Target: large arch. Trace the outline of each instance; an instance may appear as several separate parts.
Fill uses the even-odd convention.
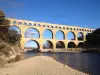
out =
[[[51,41],[47,40],[43,42],[43,49],[53,49],[53,43]]]
[[[47,30],[44,30],[43,34],[43,38],[46,39],[53,39],[53,32],[49,29],[45,29]]]
[[[68,48],[76,48],[76,44],[73,42],[69,42],[68,44]]]
[[[83,48],[84,47],[84,43],[82,42],[81,41],[78,45],[78,48]]]
[[[84,41],[84,36],[82,32],[78,32],[77,39],[80,41]]]
[[[21,29],[17,26],[13,26],[15,25],[11,26],[10,25],[9,30],[11,29],[17,31],[20,35],[21,33]]]
[[[65,38],[64,32],[60,30],[59,29],[56,33],[56,39],[59,40],[64,40]],[[59,37],[59,35],[60,35],[60,36]]]
[[[60,41],[59,40],[56,44],[56,48],[65,48],[65,46],[64,42]]]
[[[67,40],[75,40],[76,37],[74,32],[70,31],[67,33]]]
[[[87,35],[88,37],[89,33],[86,33],[85,38],[86,36],[86,41],[87,39]]]
[[[38,30],[35,28],[31,28],[33,27],[29,28],[25,31],[24,36],[26,38],[40,38],[40,34]]]
[[[24,47],[24,49],[28,50],[26,49],[30,50],[34,50],[38,49],[36,50],[40,49],[40,47],[39,43],[35,40],[27,40],[29,41],[25,42]]]

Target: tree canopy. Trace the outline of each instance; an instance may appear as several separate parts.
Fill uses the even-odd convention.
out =
[[[4,15],[3,11],[0,10],[0,40],[1,40],[10,44],[14,44],[13,45],[19,42],[20,42],[21,35],[20,34],[19,35],[17,31],[13,30],[9,30],[10,24],[9,26],[10,21],[9,20],[5,18],[5,13]]]
[[[85,41],[86,44],[95,45],[100,45],[100,28],[97,28],[97,29],[92,32],[93,33],[88,33],[88,35],[86,35],[86,43]]]

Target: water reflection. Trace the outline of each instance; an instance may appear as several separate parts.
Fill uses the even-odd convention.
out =
[[[57,61],[67,65],[74,69],[79,70],[79,71],[87,73],[91,75],[100,75],[100,71],[99,73],[100,69],[100,55],[99,54],[95,54],[83,53],[78,54],[80,53],[38,53],[30,52],[26,52],[25,55],[26,59],[27,58],[35,56],[51,56],[52,57]]]

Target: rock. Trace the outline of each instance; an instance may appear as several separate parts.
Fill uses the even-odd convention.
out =
[[[1,52],[0,53],[0,66],[2,67],[6,64],[8,63],[6,56]]]

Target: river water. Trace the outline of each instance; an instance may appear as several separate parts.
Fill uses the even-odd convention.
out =
[[[91,75],[100,75],[100,54],[86,53],[40,53],[36,52],[38,53],[34,52],[26,52],[24,53],[25,57],[26,58],[27,58],[35,56],[51,56],[52,57],[57,61],[67,65],[72,68],[78,70],[82,72],[87,73]]]

